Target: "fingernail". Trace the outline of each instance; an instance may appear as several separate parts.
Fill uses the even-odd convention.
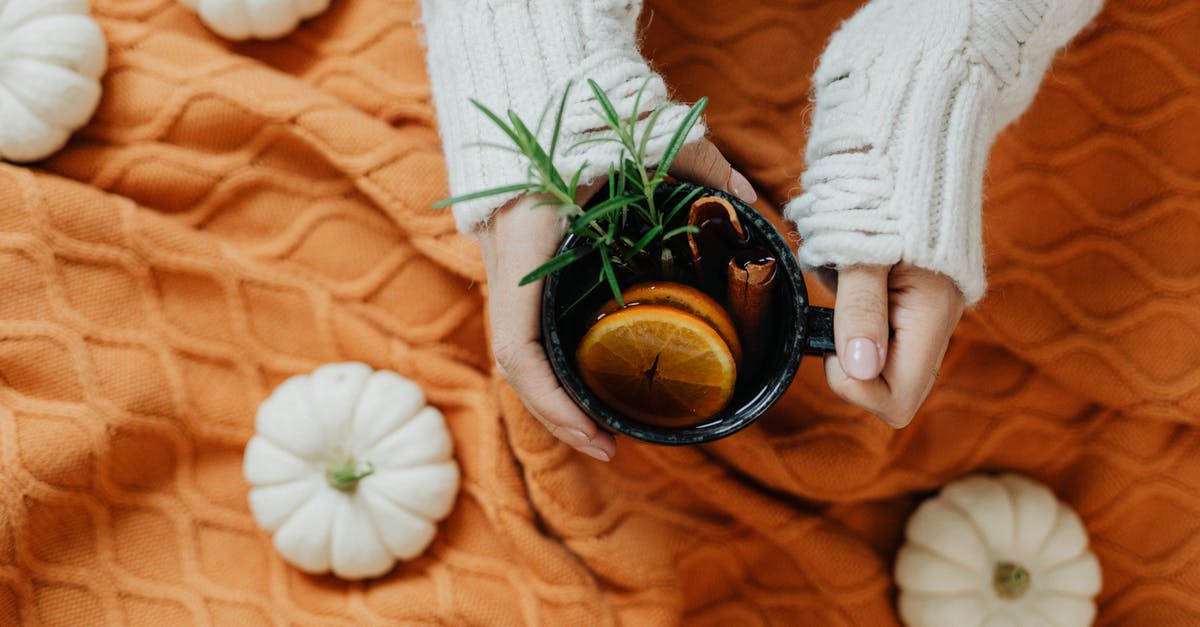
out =
[[[594,446],[589,445],[576,448],[578,451],[603,462],[608,462],[611,460],[611,456],[606,451]]]
[[[879,350],[876,344],[869,339],[860,337],[849,340],[846,345],[847,353],[841,361],[844,369],[850,377],[860,380],[870,380],[875,378],[879,371]]]
[[[749,204],[756,201],[758,197],[753,187],[750,182],[745,176],[735,169],[731,169],[727,186],[728,191]]]
[[[587,445],[591,442],[590,437],[582,430],[560,426],[555,431],[554,435],[567,444],[575,448]]]

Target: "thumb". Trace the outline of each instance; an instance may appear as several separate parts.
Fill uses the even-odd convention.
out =
[[[757,195],[747,178],[731,166],[717,147],[706,139],[701,139],[683,146],[672,163],[670,173],[677,178],[694,183],[723,190],[734,195],[749,204],[757,201]]]
[[[838,360],[845,374],[854,379],[865,381],[872,380],[879,376],[886,360],[886,351],[889,335],[887,282],[890,268],[886,266],[864,265],[845,268],[838,271],[834,331]]]

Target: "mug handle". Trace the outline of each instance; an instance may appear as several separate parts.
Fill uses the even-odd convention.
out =
[[[804,350],[807,355],[823,355],[836,352],[836,346],[834,336],[834,310],[830,308],[818,307],[808,307],[806,314],[806,332],[807,336]]]

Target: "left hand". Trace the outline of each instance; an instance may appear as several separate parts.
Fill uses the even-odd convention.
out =
[[[533,417],[543,424],[554,436],[580,452],[602,461],[610,461],[617,451],[614,437],[600,429],[571,400],[554,375],[541,343],[540,330],[541,280],[525,286],[519,286],[520,278],[552,257],[563,235],[564,222],[548,208],[538,206],[539,197],[523,197],[498,210],[490,226],[478,232],[480,248],[487,272],[492,349],[499,374],[509,382]],[[681,179],[725,190],[752,204],[756,199],[756,193],[746,178],[732,167],[715,146],[705,139],[685,145],[672,164],[671,174]]]
[[[841,269],[838,273],[834,328],[837,353],[826,358],[825,367],[828,384],[842,398],[871,412],[892,428],[902,428],[910,423],[933,386],[950,338],[963,313],[966,300],[953,281],[944,275],[901,262],[894,266],[863,265]]]

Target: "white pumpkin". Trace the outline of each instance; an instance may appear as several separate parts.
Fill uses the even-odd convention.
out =
[[[246,447],[243,472],[250,485],[249,504],[258,523],[274,535],[274,545],[287,561],[305,572],[317,574],[331,571],[341,578],[354,579],[378,576],[390,570],[397,559],[411,559],[424,551],[435,536],[435,523],[449,514],[458,489],[459,470],[452,456],[452,443],[441,413],[428,405],[419,385],[390,371],[376,371],[359,362],[323,366],[310,375],[295,376],[282,383],[258,409],[255,434]]]
[[[63,147],[73,132],[87,123],[95,111],[101,96],[100,78],[107,67],[107,45],[102,31],[89,14],[87,0],[0,0],[0,159],[16,162],[35,161],[49,156]]]
[[[898,553],[895,569],[901,619],[911,627],[1078,627],[1092,624],[1096,611],[1093,599],[1101,587],[1099,562],[1088,548],[1088,536],[1077,514],[1058,500],[1050,489],[1027,478],[1011,474],[998,477],[974,475],[947,485],[939,495],[921,504],[907,524],[907,542]]]
[[[205,25],[223,38],[238,41],[252,38],[261,39],[274,39],[285,36],[295,30],[301,21],[315,16],[328,9],[331,0],[179,0],[182,4],[197,12]]]

